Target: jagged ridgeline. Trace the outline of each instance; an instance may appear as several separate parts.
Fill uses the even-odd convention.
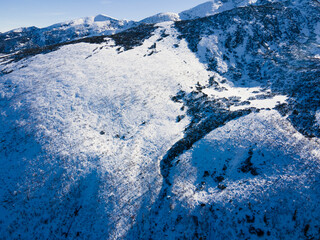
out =
[[[0,238],[7,239],[237,239],[318,239],[320,235],[320,140],[320,5],[318,1],[217,0],[204,3],[182,13],[160,13],[137,22],[117,19],[102,15],[56,24],[46,28],[23,28],[0,34],[0,184]]]

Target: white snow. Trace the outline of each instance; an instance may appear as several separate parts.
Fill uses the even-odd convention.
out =
[[[265,90],[259,87],[235,87],[230,83],[226,82],[219,85],[225,89],[222,91],[211,88],[207,88],[201,91],[210,97],[215,99],[216,98],[225,98],[236,97],[242,102],[247,101],[251,103],[240,106],[231,106],[229,110],[231,111],[235,111],[248,108],[253,107],[260,109],[265,109],[267,108],[272,109],[279,104],[287,102],[287,96],[281,95],[270,96],[265,99],[259,99],[259,95],[267,95],[268,97],[268,92],[265,92]],[[218,79],[220,78],[215,78]]]
[[[128,51],[118,51],[113,41],[101,44],[81,43],[62,47],[57,51],[6,64],[1,70],[14,71],[1,77],[0,88],[0,144],[1,180],[0,199],[8,204],[4,207],[0,205],[0,222],[7,225],[0,229],[0,235],[6,238],[18,239],[20,235],[32,240],[36,235],[39,239],[60,238],[65,231],[76,232],[80,227],[83,239],[97,238],[122,239],[133,225],[141,209],[148,209],[158,196],[162,181],[159,163],[163,156],[174,144],[184,136],[184,130],[190,122],[189,116],[177,123],[177,116],[186,115],[187,109],[182,109],[182,104],[170,100],[181,90],[190,93],[196,84],[206,85],[210,76],[214,76],[222,89],[207,88],[202,91],[211,99],[236,97],[243,101],[250,101],[248,105],[231,107],[231,111],[254,107],[261,109],[271,108],[286,101],[287,96],[277,95],[261,100],[256,97],[272,92],[256,87],[236,87],[219,75],[206,70],[205,57],[216,56],[219,73],[227,72],[228,67],[223,60],[217,36],[201,39],[198,56],[191,52],[186,41],[177,39],[178,34],[170,22],[159,23],[153,36],[140,46]],[[198,207],[201,203],[222,205],[228,214],[215,214],[226,222],[234,216],[230,209],[235,208],[234,202],[247,205],[249,201],[260,201],[262,212],[270,202],[277,208],[285,210],[273,212],[287,220],[293,198],[298,206],[306,206],[309,215],[318,210],[311,204],[316,202],[317,192],[310,181],[319,172],[320,144],[318,139],[308,139],[296,131],[287,120],[274,110],[262,111],[229,122],[213,131],[176,159],[177,163],[169,176],[173,179],[172,194],[166,198],[173,200],[172,208],[181,206],[191,214],[201,214]],[[231,2],[221,5],[223,1],[213,1],[188,12],[182,16],[191,17],[209,14],[229,8]],[[80,29],[84,23],[92,24],[93,28],[116,30],[109,26],[109,19],[102,17],[95,23],[93,17],[65,23]],[[207,181],[205,189],[198,189],[204,171],[217,172],[216,176],[224,174],[227,188],[221,192],[213,178]],[[238,171],[248,155],[248,149],[253,149],[252,161],[262,174],[255,176]],[[155,15],[149,22],[176,21],[177,14]],[[287,227],[287,221],[275,222],[278,228]],[[238,4],[253,4],[257,1],[231,1]],[[71,217],[80,206],[78,216]],[[311,198],[311,202],[305,202],[305,195]],[[13,236],[5,236],[9,228]],[[315,116],[320,123],[320,111]],[[163,39],[163,31],[170,35]],[[49,227],[42,229],[46,220]],[[226,162],[229,168],[222,171]],[[160,216],[164,222],[167,216]],[[108,232],[109,236],[100,236]]]
[[[241,218],[241,212],[236,208],[240,206],[245,206],[249,203],[258,205],[258,211],[267,211],[272,206],[273,212],[268,214],[269,218],[276,219],[281,216],[283,220],[272,226],[274,232],[286,230],[298,238],[300,233],[296,231],[294,225],[288,225],[293,215],[287,213],[304,205],[304,212],[299,215],[300,221],[307,221],[310,214],[317,213],[318,192],[314,188],[317,174],[319,174],[320,153],[314,149],[320,149],[320,142],[316,139],[310,141],[296,131],[288,121],[281,117],[277,111],[262,111],[258,113],[254,113],[236,120],[231,121],[224,126],[213,131],[178,158],[171,176],[174,183],[171,198],[177,209],[182,208],[194,209],[192,213],[201,217],[198,208],[200,204],[207,204],[215,206],[223,212],[223,222],[237,222],[237,218]],[[253,153],[251,161],[257,169],[258,175],[253,176],[250,172],[246,173],[240,170],[243,163],[248,157],[248,152],[251,148]],[[222,183],[227,189],[221,190],[217,187],[218,183],[212,179],[218,176],[224,176]],[[215,229],[217,236],[222,236],[224,229]],[[205,180],[204,190],[199,189],[199,184]],[[211,173],[207,178],[203,177],[205,171]]]
[[[180,19],[178,14],[174,13],[173,13],[167,12],[169,13],[160,13],[150,17],[144,19],[139,22],[142,23],[152,24],[164,22],[171,21],[179,21]]]
[[[154,36],[145,41],[143,45],[132,50],[118,54],[115,48],[110,47],[113,43],[100,45],[83,43],[65,46],[54,52],[43,55],[38,55],[27,60],[10,64],[8,68],[15,68],[14,72],[3,77],[0,86],[0,95],[9,101],[2,111],[2,118],[0,129],[0,139],[7,139],[11,136],[17,137],[14,130],[7,132],[8,125],[15,129],[16,123],[23,134],[34,136],[34,141],[21,142],[18,146],[8,146],[24,149],[23,155],[16,152],[12,160],[2,163],[4,167],[0,171],[2,179],[10,178],[18,184],[12,184],[9,180],[3,187],[0,193],[18,191],[17,197],[22,199],[31,196],[33,200],[27,209],[23,205],[7,210],[0,218],[8,218],[19,222],[22,227],[21,209],[25,209],[27,217],[39,204],[48,203],[45,207],[49,211],[55,211],[54,221],[61,222],[68,213],[49,204],[53,199],[66,199],[79,184],[82,191],[89,191],[86,196],[76,198],[91,214],[95,211],[97,218],[94,222],[98,228],[104,228],[103,222],[108,222],[111,238],[120,238],[131,226],[131,217],[136,215],[142,203],[149,206],[158,192],[162,182],[158,162],[170,147],[183,136],[183,130],[189,122],[187,117],[177,124],[176,117],[184,113],[181,109],[181,104],[172,102],[171,98],[180,90],[190,91],[189,86],[194,86],[199,80],[206,83],[208,76],[205,67],[188,48],[186,41],[181,41],[179,49],[172,46],[177,42],[175,30],[171,29],[169,24],[161,24]],[[148,48],[161,37],[161,30],[165,30],[171,36],[157,42],[156,51],[153,55],[147,56],[152,51]],[[25,162],[27,171],[17,174],[18,170],[14,166],[21,161]],[[28,223],[28,227],[37,226],[42,218],[35,218],[32,223]],[[55,174],[67,177],[61,184],[61,178],[55,179]],[[0,159],[8,159],[3,151]],[[81,229],[84,233],[89,234],[89,230]],[[23,226],[19,231],[24,232]],[[26,160],[21,160],[24,155]],[[19,69],[23,65],[28,66]]]
[[[111,34],[128,28],[132,26],[133,21],[122,20],[118,20],[109,16],[100,14],[95,17],[89,17],[76,19],[69,21],[64,22],[47,27],[45,31],[50,31],[53,29],[78,32],[80,36],[85,33],[90,33],[86,35],[106,34]]]
[[[10,32],[19,33],[23,31],[25,29],[23,28],[18,28],[14,29],[8,32]]]
[[[276,178],[275,174],[281,174],[284,172],[278,172],[279,169],[285,169],[286,173],[297,179],[307,177],[298,171],[300,170],[293,167],[286,169],[290,164],[298,165],[306,161],[306,164],[311,164],[319,166],[320,162],[317,161],[320,154],[311,150],[320,148],[319,141],[310,141],[294,129],[292,125],[275,110],[257,112],[236,120],[231,121],[224,126],[213,131],[197,143],[188,151],[178,158],[179,162],[177,168],[172,176],[175,180],[176,187],[174,187],[176,194],[187,194],[179,191],[183,189],[195,188],[196,176],[207,170],[221,169],[226,162],[226,159],[230,159],[228,169],[226,174],[228,178],[227,182],[236,186],[243,177],[244,173],[237,171],[241,163],[246,157],[249,148],[254,148],[255,152],[265,153],[263,155],[265,162],[260,159],[261,162],[256,162],[258,168],[263,168],[263,176],[250,177],[249,181],[261,181],[262,185],[265,181],[260,178]],[[217,191],[209,187],[208,191],[201,192],[195,195],[191,194],[187,197],[178,196],[188,201],[193,205],[204,201],[205,202],[219,200],[221,196]],[[227,192],[228,197],[233,198],[238,194],[238,197],[247,195],[246,190],[236,187]],[[257,185],[253,184],[252,188],[257,188]],[[201,195],[205,198],[199,199]],[[188,187],[184,186],[185,183]]]
[[[205,62],[206,62],[206,59],[214,58],[217,62],[217,69],[219,73],[224,73],[228,71],[228,67],[226,63],[223,61],[222,57],[223,53],[220,50],[218,46],[219,42],[218,36],[214,35],[210,35],[209,37],[203,37],[199,43],[198,48],[198,54],[200,58],[200,61]]]
[[[229,0],[225,1],[215,0],[214,1],[210,1],[206,2],[188,10],[184,11],[179,14],[181,19],[182,20],[186,20],[205,17],[208,16],[223,12],[223,11],[227,11],[237,7],[242,7],[253,4],[257,3],[257,0]]]
[[[116,21],[120,21],[116,19],[104,14],[100,14],[94,17],[94,22],[95,22],[108,21],[106,20],[111,21],[109,20]]]
[[[316,119],[318,125],[320,126],[320,110],[318,110],[315,115]]]
[[[233,87],[228,84],[221,85],[227,89],[224,91],[219,91],[214,89],[208,88],[203,90],[204,93],[212,97],[222,98],[224,97],[228,98],[233,96],[240,97],[242,101],[244,101],[251,97],[255,96],[257,93],[255,92],[260,92],[261,90],[262,89],[257,87],[251,88],[247,88]]]

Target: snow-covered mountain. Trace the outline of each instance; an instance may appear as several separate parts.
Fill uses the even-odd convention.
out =
[[[210,1],[206,2],[188,10],[184,11],[179,14],[181,20],[187,20],[205,17],[209,16],[236,8],[240,7],[244,7],[252,5],[259,5],[264,4],[270,2],[274,2],[276,1],[268,0],[213,0],[215,1]]]
[[[102,14],[92,17],[82,18],[64,22],[40,29],[36,27],[22,28],[17,29],[4,33],[0,33],[0,53],[11,53],[19,50],[32,49],[42,47],[51,46],[62,43],[79,39],[84,37],[114,34],[139,25],[142,24],[154,24],[169,21],[190,20],[204,17],[212,15],[238,7],[241,7],[253,4],[257,5],[268,2],[272,2],[272,0],[234,0],[220,1],[216,0],[214,1],[210,1],[180,13],[160,13],[142,20],[138,22],[125,20],[118,20],[109,16]]]
[[[0,182],[0,237],[7,239],[318,239],[320,228],[320,139],[320,4],[316,1],[214,1],[204,5],[224,4],[229,7],[209,10],[201,5],[189,11],[188,21],[181,21],[183,14],[160,14],[136,23],[128,23],[127,29],[111,35],[99,34],[90,37],[72,38],[37,48],[22,48],[18,51],[0,55]],[[103,14],[85,21],[106,26],[118,21]],[[0,45],[7,46],[8,42],[1,41]]]
[[[152,24],[164,22],[171,21],[179,21],[180,19],[179,14],[173,13],[160,13],[155,15],[144,19],[139,22],[141,23]]]
[[[118,20],[108,16],[102,14],[92,17],[82,18],[57,24],[41,29],[34,27],[16,29],[5,33],[0,34],[0,53],[8,53],[20,50],[37,48],[61,43],[89,36],[104,35],[109,35],[135,26],[137,24],[133,21],[123,20]]]

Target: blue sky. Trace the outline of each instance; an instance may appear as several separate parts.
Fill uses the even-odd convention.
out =
[[[0,32],[4,32],[15,28],[31,26],[44,27],[56,23],[81,17],[92,16],[102,13],[120,19],[140,20],[144,18],[160,12],[180,12],[207,1],[205,0],[121,0],[53,0],[49,1],[45,0],[0,0]]]

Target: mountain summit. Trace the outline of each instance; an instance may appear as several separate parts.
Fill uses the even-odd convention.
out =
[[[111,21],[118,21],[118,20],[109,16],[102,14],[100,14],[94,17],[94,22],[98,22]]]
[[[159,23],[169,21],[179,21],[180,19],[179,14],[173,13],[160,13],[155,15],[144,19],[140,21],[140,23],[144,23],[151,24]]]

